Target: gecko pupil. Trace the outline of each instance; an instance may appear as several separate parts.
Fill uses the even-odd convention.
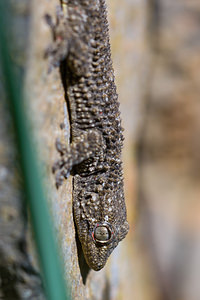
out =
[[[102,242],[107,241],[110,239],[110,232],[106,226],[100,226],[96,227],[96,228],[94,232],[94,235],[95,239],[101,242],[102,240]]]

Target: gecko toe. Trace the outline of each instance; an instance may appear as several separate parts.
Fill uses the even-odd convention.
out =
[[[61,142],[59,138],[57,138],[55,144],[57,150],[62,156],[66,151],[67,150],[65,145],[62,143]]]

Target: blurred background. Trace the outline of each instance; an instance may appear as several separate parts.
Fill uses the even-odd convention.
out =
[[[200,300],[200,115],[200,0],[107,0],[112,56],[121,109],[125,140],[123,153],[126,199],[130,231],[127,237],[113,253],[105,269],[97,273],[91,270],[85,284],[79,271],[71,210],[71,200],[64,190],[59,191],[59,196],[54,187],[54,179],[51,173],[51,166],[56,157],[54,146],[55,138],[60,135],[59,126],[65,114],[63,94],[58,71],[47,75],[47,64],[43,54],[51,39],[49,29],[42,18],[46,12],[55,15],[56,0],[49,1],[41,0],[39,6],[36,0],[31,1],[12,1],[12,37],[15,42],[13,60],[25,73],[25,90],[28,95],[26,106],[31,123],[38,154],[47,173],[45,183],[48,187],[47,197],[51,204],[56,225],[60,235],[65,265],[70,269],[66,272],[66,276],[72,287],[72,299],[139,300]],[[22,198],[13,131],[2,85],[0,85],[0,142],[0,230],[1,238],[0,247],[1,299],[43,299],[38,266],[34,258],[31,234],[25,232],[27,227],[21,202]],[[66,192],[71,193],[69,185]]]
[[[119,97],[121,103],[123,124],[125,128],[125,135],[124,166],[126,191],[128,206],[128,215],[131,226],[129,238],[134,249],[131,262],[133,271],[131,274],[132,280],[129,290],[129,299],[153,300],[158,299],[169,299],[196,300],[200,299],[200,147],[200,39],[200,2],[183,0],[140,0],[115,1],[109,0],[109,6],[113,9],[109,10],[114,65],[116,74]]]

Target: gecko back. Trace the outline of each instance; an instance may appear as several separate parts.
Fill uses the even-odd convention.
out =
[[[126,210],[124,194],[121,154],[123,138],[119,108],[118,96],[117,96],[111,57],[105,0],[78,0],[76,1],[68,1],[66,8],[66,16],[61,11],[58,15],[56,26],[49,22],[52,28],[54,43],[49,49],[50,65],[55,66],[60,65],[62,72],[62,78],[65,89],[66,99],[68,104],[71,127],[71,144],[67,146],[57,142],[57,148],[60,153],[60,159],[55,163],[53,170],[56,174],[56,184],[58,188],[70,172],[74,175],[73,182],[73,211],[79,238],[81,243],[86,261],[92,269],[97,270],[103,268],[111,252],[126,235],[129,227],[126,218]]]

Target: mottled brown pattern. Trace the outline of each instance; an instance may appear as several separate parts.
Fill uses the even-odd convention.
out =
[[[111,58],[105,1],[78,0],[77,1],[69,1],[65,9],[65,14],[59,10],[57,14],[57,25],[52,24],[51,18],[47,15],[47,20],[52,28],[54,42],[47,51],[50,61],[50,68],[60,65],[68,105],[71,124],[71,143],[69,148],[57,141],[56,146],[62,157],[53,165],[53,170],[56,174],[56,184],[58,188],[70,172],[74,175],[73,186],[73,205],[74,217],[79,237],[87,263],[92,269],[97,270],[103,268],[111,252],[126,235],[128,231],[128,224],[126,218],[126,210],[124,196],[123,178],[121,162],[121,151],[123,140],[118,98],[114,81],[114,76]]]

